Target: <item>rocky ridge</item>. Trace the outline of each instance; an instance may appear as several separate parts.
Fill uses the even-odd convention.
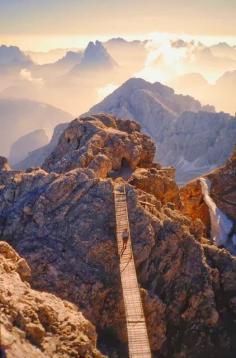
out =
[[[45,161],[42,167],[24,171],[12,171],[7,167],[0,173],[0,233],[28,262],[32,271],[31,281],[33,288],[50,292],[77,305],[83,313],[96,327],[99,338],[99,347],[111,357],[126,357],[126,338],[124,312],[121,291],[115,235],[115,222],[113,192],[114,180],[122,181],[126,188],[134,256],[143,301],[151,347],[155,357],[233,357],[235,349],[236,279],[236,260],[226,250],[210,245],[200,221],[191,219],[182,213],[182,203],[179,191],[174,181],[174,171],[170,168],[162,168],[154,162],[155,146],[151,139],[141,132],[139,124],[129,120],[121,120],[109,115],[96,115],[74,120],[64,131],[55,149]]]

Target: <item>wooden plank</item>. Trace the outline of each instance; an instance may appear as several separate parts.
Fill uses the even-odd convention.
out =
[[[132,358],[151,358],[151,353],[145,320],[137,277],[133,255],[130,231],[126,198],[125,187],[121,187],[117,185],[114,191],[116,222],[116,234],[118,250],[120,257],[120,272],[126,318],[126,322],[128,335],[129,357]],[[121,254],[123,247],[122,233],[126,228],[128,230],[129,236],[126,248],[122,255]],[[124,190],[119,191],[120,188]]]

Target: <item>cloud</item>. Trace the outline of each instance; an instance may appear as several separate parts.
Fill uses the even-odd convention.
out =
[[[177,77],[181,76],[188,73],[197,73],[205,77],[209,83],[213,83],[226,71],[235,69],[236,61],[231,58],[225,50],[225,56],[222,56],[223,51],[221,49],[221,57],[216,56],[212,53],[211,48],[198,40],[192,39],[171,38],[165,37],[162,38],[158,37],[150,41],[149,42],[146,47],[148,54],[145,64],[142,70],[135,74],[136,77],[141,77],[151,82],[158,81],[167,84]]]
[[[184,68],[183,64],[185,60],[188,55],[188,48],[184,47],[173,47],[170,41],[166,40],[157,43],[153,42],[149,43],[147,47],[148,55],[143,69],[138,73],[134,75],[137,77],[141,77],[151,82],[155,81],[159,81],[165,83],[169,82],[172,78],[181,74],[184,73]]]
[[[44,80],[41,78],[34,78],[29,70],[24,68],[20,70],[20,77],[22,80],[30,82],[40,86],[43,86],[44,84]]]

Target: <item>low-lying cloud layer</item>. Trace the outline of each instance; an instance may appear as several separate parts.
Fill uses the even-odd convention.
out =
[[[37,85],[42,86],[43,86],[44,82],[45,81],[41,78],[34,78],[32,75],[31,71],[28,70],[24,68],[20,70],[20,78],[23,80],[28,81]]]

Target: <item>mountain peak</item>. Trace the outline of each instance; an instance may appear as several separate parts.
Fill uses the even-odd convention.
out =
[[[105,48],[100,41],[96,41],[94,42],[90,41],[84,52],[81,62],[79,65],[74,67],[73,72],[78,70],[91,70],[100,68],[101,69],[111,69],[117,66],[117,64]]]

